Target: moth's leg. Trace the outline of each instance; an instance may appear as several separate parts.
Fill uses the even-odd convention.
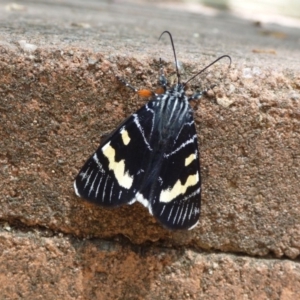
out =
[[[210,87],[205,89],[205,90],[198,92],[194,93],[191,97],[188,98],[188,101],[197,100],[198,100],[203,96],[201,95],[208,93],[206,92],[214,88],[217,85],[211,85]]]
[[[130,84],[126,81],[120,77],[116,75],[117,76],[115,76],[118,81],[119,81],[125,86],[129,88],[135,92],[136,94],[138,91],[138,89],[137,89]]]
[[[140,90],[134,87],[126,81],[118,76],[116,76],[117,81],[118,80],[124,85],[132,90],[140,96],[143,97],[147,98],[151,97],[155,95],[152,91],[145,89],[140,89]]]
[[[160,87],[155,90],[155,92],[145,89],[140,89],[140,90],[134,87],[126,81],[118,76],[116,76],[117,80],[118,80],[124,85],[132,90],[139,95],[139,96],[148,98],[151,97],[161,94],[164,94],[167,88],[167,84],[168,84],[167,80],[164,74],[164,70],[162,65],[162,61],[160,57],[160,63],[159,78],[158,82]]]
[[[168,84],[167,80],[164,74],[164,69],[162,65],[162,61],[160,57],[160,63],[159,78],[158,82],[160,86],[155,92],[157,94],[164,94],[167,88],[167,84]]]

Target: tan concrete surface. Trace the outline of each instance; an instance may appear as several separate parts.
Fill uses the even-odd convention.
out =
[[[268,25],[256,27],[251,23],[223,13],[213,17],[151,6],[115,2],[79,1],[48,2],[22,1],[23,9],[11,9],[8,2],[0,3],[0,136],[1,140],[0,157],[0,217],[3,230],[0,257],[1,280],[5,299],[19,299],[21,294],[28,299],[108,299],[161,299],[164,294],[166,299],[209,299],[219,297],[226,299],[296,299],[299,292],[300,214],[299,208],[300,148],[300,118],[299,29]],[[174,79],[174,68],[171,47],[166,37],[158,44],[157,39],[162,30],[170,30],[173,35],[183,78],[187,78],[220,55],[229,53],[234,61],[229,72],[226,60],[215,66],[191,83],[190,90],[217,84],[216,88],[198,103],[195,114],[200,146],[203,186],[201,219],[197,228],[187,232],[170,232],[160,227],[140,204],[109,210],[88,204],[75,196],[72,185],[73,179],[86,159],[97,147],[101,135],[114,129],[117,124],[145,103],[119,85],[113,74],[118,74],[137,87],[156,88],[159,56],[163,58],[169,78]],[[63,245],[62,253],[52,259],[46,243]],[[226,262],[219,272],[208,271],[223,258]],[[140,253],[135,252],[134,248],[150,250],[149,261]],[[23,286],[17,284],[17,275],[9,275],[5,268],[10,268],[12,274],[22,274]],[[98,248],[93,243],[113,245],[117,250]],[[30,260],[38,271],[31,272],[26,257],[31,252]],[[169,259],[156,261],[156,256],[163,257],[166,247]],[[230,285],[227,292],[219,288],[223,283]],[[149,283],[144,282],[141,276],[145,271]],[[192,257],[187,265],[182,257]],[[78,250],[80,243],[84,243],[83,250]],[[95,265],[98,257],[100,272]],[[97,238],[87,242],[83,238]],[[52,235],[45,237],[49,229]]]
[[[51,236],[49,230],[37,233],[5,232],[0,232],[1,286],[1,299],[145,299],[149,300],[172,299],[298,299],[300,295],[300,273],[299,264],[287,260],[269,259],[262,259],[218,253],[201,253],[186,249],[174,249],[163,247],[142,246],[130,245],[122,240],[114,241],[79,240],[66,236]]]

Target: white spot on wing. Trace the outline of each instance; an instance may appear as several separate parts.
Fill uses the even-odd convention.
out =
[[[148,149],[151,151],[153,151],[153,150],[147,140],[145,136],[144,131],[140,123],[139,124],[139,120],[137,114],[133,114],[135,125],[136,123],[137,127],[142,135],[143,138],[145,143],[146,144]]]
[[[180,222],[183,210],[183,208],[181,205],[181,209],[180,214],[178,218],[177,223],[179,223]]]
[[[101,177],[98,184],[96,191],[95,195],[96,193],[96,197],[98,197],[98,195],[99,189],[103,178],[104,177]]]
[[[140,174],[145,172],[143,171],[145,170],[141,169],[135,174],[139,175]],[[135,193],[135,190],[134,191]]]
[[[197,207],[194,211],[194,215],[198,214],[200,211],[199,207],[198,209]]]
[[[88,195],[89,197],[91,193],[94,189],[94,184],[97,178],[99,173],[97,171],[97,173],[90,187]]]
[[[87,175],[89,171],[90,167],[84,172],[81,172],[80,175],[83,180],[85,180],[87,177]]]
[[[149,109],[148,104],[145,105],[147,111],[150,111],[152,114],[153,115],[152,120],[151,130],[150,135],[150,139],[152,136],[154,126],[154,122],[153,117],[156,117],[154,116],[154,112],[150,107]]]
[[[189,217],[189,221],[191,218],[192,214],[194,210],[194,203],[192,203],[192,206],[190,210]]]
[[[163,181],[161,177],[158,177],[158,181],[160,184],[161,186],[163,183]]]
[[[197,226],[199,222],[199,219],[194,225],[187,229],[190,230],[191,230]]]
[[[106,188],[107,182],[109,178],[109,176],[107,176],[104,186],[103,191],[102,201],[104,201],[106,192]]]
[[[173,220],[173,223],[174,225],[178,214],[178,212],[180,208],[180,206],[178,206],[175,216]]]
[[[197,139],[197,135],[193,135],[195,136],[191,136],[193,137],[189,139],[184,143],[183,143],[176,149],[170,153],[168,154],[164,154],[164,155],[167,159],[168,157],[173,155],[183,148],[187,145],[193,143],[194,143],[195,139]]]
[[[114,185],[114,182],[112,182],[110,194],[110,201],[111,203],[113,189]]]
[[[76,181],[74,181],[73,186],[74,186],[75,194],[79,197],[81,197],[79,193],[76,185]]]
[[[187,203],[184,215],[183,216],[181,224],[183,225],[184,222],[186,218],[189,206],[189,203]]]
[[[177,108],[178,102],[178,98],[175,98],[174,102],[172,104],[173,108],[172,106],[172,109],[169,119],[168,123],[170,124],[172,120],[172,116],[173,116],[175,110],[178,110],[178,106]]]
[[[192,122],[188,122],[183,125],[180,129],[180,130],[177,135],[175,139],[174,140],[174,144],[175,144],[179,137],[182,131],[185,126],[189,126],[189,127],[193,125],[194,124],[194,120],[190,121]]]
[[[164,205],[161,211],[160,215],[161,217],[165,209],[166,205]]]
[[[86,188],[89,183],[91,177],[94,171],[93,169],[87,178],[84,188]]]
[[[93,159],[96,163],[101,173],[104,173],[104,171],[103,167],[98,158],[97,153],[94,153],[93,158]]]
[[[146,207],[151,215],[153,214],[152,211],[152,209],[149,201],[143,197],[143,195],[139,193],[137,193],[135,199],[136,197],[136,200]]]
[[[172,207],[169,214],[167,222],[168,221],[169,221],[170,218],[172,214],[173,208],[174,210],[174,206],[172,206]]]
[[[130,205],[131,205],[136,202],[136,198],[132,198],[134,199],[130,200],[131,201],[127,203]]]
[[[185,201],[192,197],[193,197],[200,193],[201,188],[199,187],[197,190],[183,198],[182,201]]]

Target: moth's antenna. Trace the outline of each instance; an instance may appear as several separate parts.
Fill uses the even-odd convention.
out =
[[[228,58],[230,60],[229,67],[230,67],[232,61],[230,56],[228,55],[224,55],[218,58],[207,66],[201,70],[195,75],[190,78],[189,80],[184,83],[184,86],[186,86],[188,82],[192,81],[192,80],[203,72],[211,66],[220,60],[224,58]]]
[[[176,55],[173,39],[171,33],[168,31],[163,31],[159,38],[159,41],[164,33],[165,35],[165,33],[169,35],[173,51],[175,62],[176,67],[176,71],[178,82],[179,84],[180,82],[180,74],[178,69],[178,65]]]

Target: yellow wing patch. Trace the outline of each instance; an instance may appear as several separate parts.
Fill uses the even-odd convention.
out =
[[[131,139],[130,138],[127,129],[126,131],[124,127],[120,132],[121,134],[122,140],[125,146],[126,144],[126,147],[129,143]]]
[[[182,194],[185,194],[188,187],[196,185],[199,181],[199,176],[198,172],[194,175],[190,175],[187,179],[184,185],[182,185],[180,180],[177,180],[177,181],[173,187],[174,188],[164,190],[161,192],[159,201],[164,203],[168,203],[170,202],[178,196]]]
[[[188,157],[185,159],[185,166],[188,166],[192,161],[196,159],[196,154],[194,153],[192,154]]]
[[[115,149],[109,144],[111,143],[107,143],[102,149],[104,156],[106,156],[109,161],[109,169],[113,171],[116,179],[117,179],[119,185],[127,189],[130,189],[132,185],[133,181],[133,177],[128,174],[130,173],[126,172],[125,174],[125,160],[122,160],[118,162],[115,161]]]

